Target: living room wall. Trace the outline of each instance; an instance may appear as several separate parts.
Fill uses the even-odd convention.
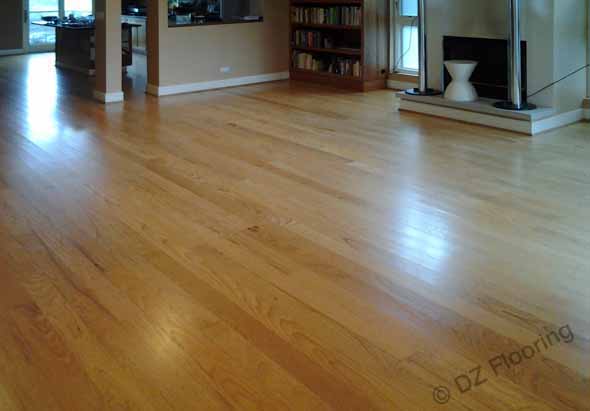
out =
[[[157,66],[150,69],[150,92],[154,92],[156,87],[162,88],[171,86],[209,82],[254,76],[274,74],[287,72],[289,67],[288,44],[289,0],[268,0],[264,1],[263,22],[203,26],[179,27],[168,27],[166,0],[159,0],[157,7],[158,38],[153,40],[151,45],[158,44],[157,57]],[[219,70],[223,67],[229,67],[232,72],[224,73]],[[154,16],[154,6],[149,10]]]

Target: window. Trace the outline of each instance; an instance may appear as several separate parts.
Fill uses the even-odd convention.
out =
[[[418,0],[392,0],[394,4],[392,8],[394,15],[392,20],[394,23],[392,44],[394,48],[392,55],[394,57],[393,68],[396,72],[414,74],[418,71],[419,65],[418,26]]]
[[[53,49],[56,41],[54,28],[43,27],[32,23],[40,20],[44,17],[50,17],[50,16],[63,18],[72,15],[76,17],[85,17],[93,14],[93,0],[28,0],[28,18],[29,23],[28,30],[28,47],[29,51],[47,51]]]
[[[28,32],[28,48],[36,50],[49,49],[53,47],[55,42],[55,29],[34,25],[33,22],[41,20],[42,17],[53,16],[59,16],[59,0],[29,0],[28,7],[28,25],[29,23]]]
[[[93,14],[93,0],[64,0],[64,13],[66,17],[72,15],[76,17],[85,17]]]

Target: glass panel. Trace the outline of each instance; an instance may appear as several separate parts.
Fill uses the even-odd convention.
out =
[[[401,66],[400,68],[408,70],[418,70],[419,66],[419,58],[418,35],[418,27],[406,25],[402,27],[401,38],[401,51],[403,54],[401,60]]]
[[[52,47],[55,43],[55,29],[40,26],[32,24],[33,22],[40,21],[42,17],[55,16],[59,16],[59,9],[58,0],[30,0],[29,7],[29,46],[35,48]]]
[[[414,17],[418,16],[418,0],[400,0],[401,4],[400,11],[400,15],[403,16],[410,17]]]
[[[64,3],[65,16],[67,17],[73,15],[76,17],[85,17],[93,14],[93,0],[65,0]]]

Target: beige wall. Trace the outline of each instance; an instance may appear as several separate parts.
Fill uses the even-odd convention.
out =
[[[23,0],[1,0],[2,7],[0,9],[0,50],[12,50],[21,49],[23,46]]]
[[[212,81],[230,78],[282,72],[289,69],[288,42],[289,16],[289,0],[264,0],[264,22],[194,27],[169,28],[167,20],[167,0],[159,0],[157,11],[158,15],[159,34],[157,38],[159,45],[159,62],[152,62],[150,84],[154,86],[165,86]],[[220,67],[231,67],[231,73],[220,73]]]
[[[96,0],[95,6],[96,24],[96,90],[102,93],[116,93],[121,92],[122,86],[122,66],[121,43],[121,0]]]

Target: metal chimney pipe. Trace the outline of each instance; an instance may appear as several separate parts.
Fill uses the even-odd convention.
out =
[[[419,91],[426,94],[428,86],[428,76],[427,65],[428,61],[427,50],[427,44],[426,15],[425,0],[419,0],[418,5],[418,16],[419,22],[418,33],[419,55]]]
[[[495,107],[508,110],[531,110],[537,107],[533,106],[535,105],[524,103],[522,93],[522,67],[521,44],[520,10],[520,0],[508,0],[509,28],[508,56],[509,74],[508,97],[509,95],[509,101],[495,103]]]
[[[406,91],[406,94],[426,96],[438,95],[442,92],[428,88],[428,66],[427,43],[426,6],[426,0],[418,0],[418,35],[419,57],[419,87],[412,89]]]
[[[509,5],[510,27],[510,35],[509,48],[510,60],[509,58],[510,72],[509,87],[510,91],[509,95],[515,110],[522,110],[522,72],[520,25],[520,0],[510,0]]]

